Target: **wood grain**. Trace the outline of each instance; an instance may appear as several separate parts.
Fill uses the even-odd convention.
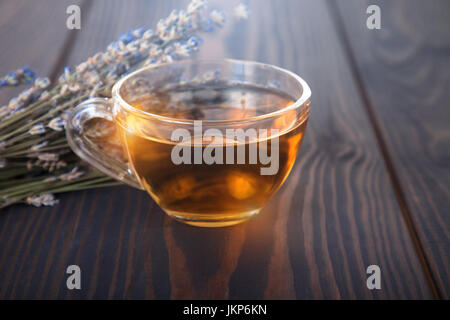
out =
[[[353,79],[324,2],[302,1],[289,1],[280,6],[275,2],[269,2],[265,5],[253,5],[253,19],[249,20],[249,31],[245,33],[238,29],[239,37],[252,40],[236,46],[237,41],[229,40],[231,56],[276,64],[298,73],[310,83],[313,93],[312,112],[305,140],[296,166],[287,184],[287,188],[294,184],[294,196],[281,199],[276,208],[286,201],[291,205],[287,213],[279,211],[275,220],[288,213],[287,223],[282,230],[287,235],[288,259],[293,275],[296,298],[368,298],[430,296],[424,278],[416,279],[417,274],[422,274],[413,248],[379,153]],[[380,265],[385,276],[389,277],[382,292],[369,292],[364,285],[365,273],[361,272],[371,263]],[[248,251],[241,256],[250,258],[238,266],[232,278],[231,290],[239,281],[233,282],[234,278],[244,281],[249,275],[255,259]],[[272,232],[268,231],[266,237],[271,244]],[[264,278],[265,274],[260,274],[259,279]]]
[[[262,61],[280,66],[298,73],[310,83],[313,93],[313,105],[304,144],[291,174],[283,188],[269,203],[260,215],[245,223],[234,227],[214,229],[193,228],[169,219],[147,194],[127,187],[119,187],[66,194],[61,197],[61,204],[53,208],[39,209],[17,206],[0,213],[0,298],[35,298],[84,299],[89,298],[206,299],[219,298],[242,299],[378,299],[433,298],[394,192],[346,55],[325,1],[264,1],[250,1],[251,16],[248,21],[231,22],[223,32],[213,36],[213,46],[202,48],[201,57],[229,57]],[[152,26],[173,9],[185,6],[187,1],[128,1],[125,7],[122,1],[100,0],[92,3],[81,31],[64,62],[73,65],[100,50],[126,30],[141,26]],[[65,270],[70,263],[80,265],[82,272],[82,290],[67,291]],[[366,267],[371,264],[380,265],[382,272],[382,290],[369,291],[366,286]],[[223,7],[233,6],[222,2],[217,5]]]
[[[69,4],[81,4],[81,1],[60,1],[56,3],[50,0],[43,0],[38,3],[22,0],[16,1],[1,1],[0,6],[0,40],[2,44],[0,52],[0,76],[26,65],[35,70],[38,76],[48,76],[55,72],[55,62],[59,59],[66,40],[72,34],[65,26],[66,19],[65,10]],[[19,206],[8,208],[0,212],[0,266],[0,293],[2,297],[16,293],[19,288],[20,294],[29,290],[29,285],[33,280],[33,275],[40,271],[36,269],[29,269],[29,263],[33,261],[39,256],[34,253],[41,251],[47,243],[40,231],[45,230],[51,234],[55,226],[52,222],[58,213],[62,213],[67,204],[73,199],[73,195],[67,195],[65,203],[58,208],[27,208],[23,206]],[[10,98],[21,91],[24,87],[2,89],[0,93],[0,105],[7,104]],[[27,274],[21,277],[25,268]]]
[[[393,168],[392,178],[398,186],[397,194],[400,199],[412,236],[416,238],[416,245],[438,294],[443,298],[449,299],[450,294],[450,200],[450,152],[450,91],[445,88],[450,80],[450,32],[448,26],[450,19],[450,3],[446,1],[425,2],[421,1],[376,1],[382,12],[382,26],[380,30],[370,31],[365,27],[366,9],[370,1],[338,1],[340,13],[351,52],[367,97],[374,124],[379,130],[379,140],[389,153],[387,161]]]

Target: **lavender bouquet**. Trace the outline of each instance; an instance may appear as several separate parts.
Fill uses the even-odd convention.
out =
[[[34,72],[26,66],[8,74],[0,80],[0,88],[10,86],[27,85],[31,86],[9,101],[8,105],[0,107],[0,208],[16,203],[25,203],[36,206],[51,206],[58,202],[54,194],[63,192],[116,185],[120,183],[89,167],[70,150],[65,135],[65,120],[73,107],[87,98],[97,96],[108,97],[115,82],[124,75],[142,67],[185,58],[196,52],[202,41],[196,34],[200,32],[209,32],[224,25],[226,19],[224,12],[216,10],[208,11],[205,0],[193,0],[188,6],[186,10],[174,11],[165,19],[159,21],[155,29],[138,28],[120,36],[118,41],[111,43],[104,52],[97,53],[74,68],[66,67],[56,84],[51,84],[48,78],[36,77]],[[92,123],[92,128],[87,133],[112,155],[123,157],[119,143],[110,137],[114,128],[113,124],[100,121]],[[248,14],[247,6],[240,4],[234,11],[238,18],[246,18]]]

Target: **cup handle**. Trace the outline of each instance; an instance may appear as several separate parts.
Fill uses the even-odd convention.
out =
[[[105,174],[138,189],[143,189],[136,176],[127,164],[112,157],[103,152],[91,141],[84,136],[84,126],[87,121],[94,118],[101,118],[109,121],[113,121],[113,117],[111,109],[112,104],[110,99],[97,98],[93,98],[87,100],[76,106],[69,116],[66,122],[66,134],[69,145],[76,155],[96,168]]]

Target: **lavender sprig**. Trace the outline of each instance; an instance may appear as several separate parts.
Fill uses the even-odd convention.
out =
[[[0,208],[16,203],[25,203],[36,206],[57,204],[54,193],[108,186],[120,184],[89,167],[71,152],[67,143],[64,129],[67,116],[76,104],[90,97],[101,96],[109,96],[112,85],[122,76],[143,66],[150,66],[185,58],[195,53],[203,41],[197,34],[201,32],[210,32],[223,26],[227,20],[224,12],[216,10],[208,11],[205,0],[193,0],[185,10],[173,10],[168,17],[159,21],[154,29],[139,28],[121,35],[118,40],[108,45],[105,51],[96,54],[74,68],[66,67],[56,83],[52,84],[47,77],[35,77],[35,72],[28,67],[24,67],[8,74],[0,79],[0,88],[9,86],[30,85],[30,87],[11,99],[7,105],[0,107]],[[238,18],[246,18],[249,10],[239,5],[235,12]],[[100,130],[100,136],[108,134]]]
[[[25,67],[19,69],[13,72],[9,73],[5,76],[1,78],[0,79],[0,89],[1,87],[12,86],[17,86],[23,84],[28,84],[32,82],[35,78],[35,72],[31,69],[29,67],[25,66]]]

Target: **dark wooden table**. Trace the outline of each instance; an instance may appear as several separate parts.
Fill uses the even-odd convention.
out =
[[[199,55],[203,57],[229,57],[267,62],[294,71],[307,80],[313,91],[311,115],[305,140],[297,161],[285,185],[259,216],[243,224],[228,228],[206,229],[187,226],[169,219],[146,193],[125,186],[60,195],[60,204],[54,207],[37,208],[18,205],[0,211],[0,298],[61,298],[214,299],[219,298],[242,299],[410,299],[450,298],[450,246],[449,238],[450,212],[450,1],[381,1],[249,0],[251,15],[247,21],[229,25],[220,33],[207,37]],[[50,0],[2,0],[0,4],[0,75],[27,64],[43,75],[58,76],[65,65],[75,65],[105,47],[122,33],[138,26],[152,27],[172,10],[184,7],[187,1]],[[66,7],[71,4],[81,5],[82,27],[80,31],[66,29]],[[74,263],[82,269],[82,289],[69,291],[66,286],[66,267]],[[378,4],[381,9],[381,30],[369,30],[366,26],[368,4]],[[381,267],[381,290],[368,290],[366,268],[373,263]],[[6,103],[10,91],[0,93],[0,103]],[[226,2],[216,2],[210,6],[227,7]]]

